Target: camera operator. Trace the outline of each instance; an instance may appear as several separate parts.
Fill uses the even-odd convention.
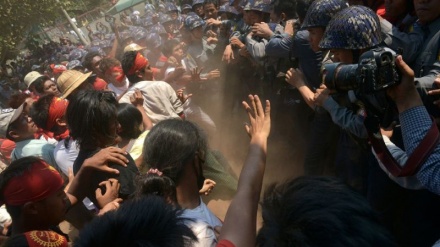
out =
[[[346,101],[346,94],[336,94],[330,97],[330,90],[323,85],[314,96],[315,104],[324,107],[330,114],[334,122],[341,127],[341,130],[336,157],[336,161],[338,172],[338,176],[351,185],[359,190],[366,190],[367,186],[368,166],[368,161],[374,160],[370,151],[367,141],[367,132],[363,123],[366,115],[363,105],[358,103],[354,104]],[[331,20],[326,29],[324,36],[319,45],[320,49],[326,49],[330,50],[333,56],[333,61],[348,64],[357,63],[361,54],[365,51],[378,46],[382,40],[379,21],[376,15],[371,9],[361,6],[352,6],[338,12]],[[356,22],[351,22],[348,20],[356,18]]]
[[[338,157],[343,162],[347,155],[353,156],[352,152],[360,156],[354,161],[342,163],[345,174],[349,174],[351,180],[355,179],[353,171],[362,176],[362,168],[367,170],[368,176],[364,177],[368,191],[368,199],[375,209],[383,215],[383,221],[394,235],[400,246],[431,246],[439,237],[439,219],[438,208],[440,204],[440,198],[424,190],[411,191],[400,188],[391,181],[379,167],[376,160],[370,150],[367,140],[367,132],[364,126],[365,110],[371,111],[370,107],[362,109],[367,102],[360,104],[347,104],[335,97],[329,97],[329,88],[321,87],[315,95],[316,104],[321,105],[332,115],[332,119],[344,130],[341,134],[341,139],[338,146]],[[372,11],[360,6],[352,6],[336,14],[328,25],[322,41],[319,47],[330,49],[334,55],[335,60],[343,63],[356,64],[347,66],[362,66],[358,63],[363,52],[372,52],[372,48],[379,45],[382,39],[379,27],[379,21],[377,17]],[[353,90],[357,92],[362,91],[362,87],[377,83],[366,79],[360,85],[358,79],[362,78],[357,69],[350,77],[357,78],[349,83],[358,83],[359,89]],[[412,136],[411,131],[404,127],[402,116],[400,116],[403,134]],[[404,105],[404,95],[399,103],[399,113]],[[385,90],[373,93],[373,97],[377,94],[385,95]],[[415,147],[408,147],[405,142],[405,148],[411,152]],[[345,77],[343,83],[334,82],[336,84],[343,84],[348,82]],[[355,134],[358,138],[357,143],[353,142]],[[424,166],[420,171],[433,168]],[[372,67],[363,67],[370,71]],[[331,77],[328,72],[325,77]],[[420,124],[418,120],[415,125]],[[340,75],[336,77],[344,77]]]

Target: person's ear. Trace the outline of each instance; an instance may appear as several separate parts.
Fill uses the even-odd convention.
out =
[[[280,15],[280,19],[284,21],[287,19],[287,16],[283,11]]]
[[[16,139],[20,137],[20,135],[17,131],[13,130],[10,130],[8,133],[9,136],[15,140]]]
[[[64,116],[61,118],[56,118],[56,120],[55,120],[57,125],[63,127],[67,126],[67,121],[66,121]]]
[[[143,73],[139,70],[138,69],[135,73],[136,77],[141,78],[143,78]]]

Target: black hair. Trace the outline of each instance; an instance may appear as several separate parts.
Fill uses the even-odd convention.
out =
[[[334,247],[345,246],[349,247],[386,246],[396,246],[386,229],[381,225],[377,216],[364,197],[346,185],[334,178],[326,177],[300,177],[278,185],[272,185],[266,190],[262,204],[263,225],[257,236],[257,246],[285,246],[312,247],[325,246]]]
[[[207,5],[208,4],[214,4],[214,5],[217,9],[219,4],[218,1],[218,0],[205,0],[203,4],[203,6]]]
[[[180,44],[180,42],[176,39],[170,39],[172,40],[168,40],[163,44],[162,51],[163,55],[167,57],[171,56],[173,52],[173,50],[176,46]]]
[[[169,177],[152,173],[143,174],[138,176],[136,182],[136,189],[134,193],[134,197],[137,198],[148,195],[154,195],[162,197],[166,200],[175,205],[177,205],[176,190],[175,184]]]
[[[122,68],[126,76],[130,82],[132,84],[136,83],[142,80],[139,78],[136,74],[128,75],[128,73],[133,66],[135,60],[137,55],[138,51],[128,51],[130,52],[125,52],[121,61]]]
[[[74,244],[75,247],[84,247],[88,246],[103,247],[111,246],[144,247],[178,247],[191,246],[192,243],[198,241],[192,230],[183,222],[187,219],[180,217],[180,211],[165,202],[163,198],[156,196],[145,196],[134,200],[125,202],[118,210],[109,212],[100,217],[96,217],[88,224],[83,228]]]
[[[117,107],[118,103],[113,92],[106,91],[84,90],[75,95],[69,103],[66,113],[66,118],[71,137],[76,140],[80,147],[81,148],[85,146],[95,148],[99,145],[108,144],[116,138],[115,134],[113,133],[112,128],[116,128],[117,122]],[[109,143],[102,143],[103,139]]]
[[[120,65],[120,61],[118,59],[110,57],[104,57],[106,58],[102,58],[100,63],[99,66],[100,70],[104,73],[109,69],[115,66]]]
[[[118,121],[121,126],[121,130],[118,135],[126,139],[134,139],[138,138],[141,133],[139,129],[139,125],[143,123],[142,119],[142,115],[140,111],[134,106],[130,104],[126,103],[122,103],[118,105],[117,112],[117,117]]]
[[[41,162],[41,159],[33,156],[29,156],[12,161],[0,175],[0,201],[4,201],[4,196],[3,192],[5,188],[11,179],[18,176],[22,176],[25,171],[30,171],[32,164],[37,162]],[[8,212],[13,220],[19,218],[22,210],[22,205],[14,206],[6,204],[6,208]]]
[[[272,2],[272,4],[274,13],[279,16],[283,13],[285,13],[287,18],[288,19],[292,19],[296,17],[297,15],[297,0],[276,0]]]
[[[52,101],[55,96],[51,94],[50,94],[39,98],[38,100],[34,102],[30,109],[30,114],[29,114],[36,125],[41,129],[51,131],[50,129],[47,129],[47,120],[48,118],[50,105]]]
[[[200,153],[204,159],[207,149],[207,142],[204,133],[193,123],[176,119],[168,119],[160,122],[151,129],[145,140],[143,149],[144,161],[143,163],[148,167],[155,168],[161,171],[166,176],[172,179],[177,185],[181,176],[185,164],[194,159],[196,154]]]
[[[296,8],[298,17],[300,21],[302,21],[304,20],[308,10],[310,6],[314,1],[315,0],[297,0],[297,4]]]
[[[43,76],[38,78],[32,83],[34,86],[36,91],[41,94],[44,94],[44,85],[47,80],[50,80],[50,78],[46,76]]]
[[[82,65],[90,71],[93,71],[93,66],[92,62],[94,57],[98,56],[102,56],[101,55],[99,52],[95,51],[91,51],[86,54],[83,59]]]
[[[31,97],[31,95],[26,93],[16,93],[11,95],[8,102],[8,106],[14,109],[16,109],[20,107],[26,100],[26,99]]]

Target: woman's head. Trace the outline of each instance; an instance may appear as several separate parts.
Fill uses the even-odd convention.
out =
[[[61,93],[58,88],[56,83],[46,76],[44,76],[39,78],[33,83],[35,86],[35,90],[41,95],[46,95],[51,94],[55,96],[60,97],[61,95]]]
[[[119,126],[117,119],[117,100],[112,92],[104,91],[87,90],[77,93],[69,103],[66,114],[67,118],[67,122],[71,137],[75,139],[81,148],[91,149],[100,147],[101,148],[108,146],[113,145],[117,136],[117,130]]]
[[[134,106],[130,104],[126,103],[122,103],[118,105],[117,112],[117,119],[121,127],[118,135],[124,139],[135,139],[139,137],[143,130],[143,126],[142,115],[140,111]]]
[[[134,198],[140,198],[144,196],[154,195],[159,196],[164,198],[167,203],[175,205],[177,204],[175,183],[168,177],[162,175],[160,171],[150,172],[154,169],[150,169],[150,170],[147,174],[143,174],[138,176],[136,182],[136,190],[134,193]]]
[[[162,172],[166,176],[172,179],[177,185],[186,164],[194,160],[198,157],[199,160],[204,161],[207,148],[206,138],[196,125],[190,122],[173,119],[169,119],[160,122],[151,129],[145,140],[143,152],[145,165],[152,168],[156,168]],[[195,173],[199,177],[204,176],[196,169]]]

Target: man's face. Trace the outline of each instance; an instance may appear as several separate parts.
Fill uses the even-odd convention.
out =
[[[262,13],[258,11],[252,11],[252,10],[247,12],[247,17],[250,24],[253,25],[256,23],[259,23],[263,21]]]
[[[193,9],[196,14],[200,17],[203,18],[204,16],[204,11],[203,4],[197,4],[193,6]]]
[[[176,11],[171,11],[169,12],[169,16],[170,16],[172,20],[176,20],[178,16],[178,12]]]
[[[144,70],[140,73],[142,73],[142,80],[148,81],[152,81],[153,79],[153,71],[150,65],[145,66],[142,70]]]
[[[181,45],[180,44],[176,46],[173,49],[172,56],[178,60],[181,60],[183,57],[183,50]]]
[[[209,3],[204,5],[204,10],[205,18],[207,19],[214,18],[212,19],[217,19],[217,16],[218,10],[214,4],[213,3]]]
[[[414,4],[417,16],[418,16],[419,20],[422,24],[428,24],[439,18],[440,14],[440,1],[438,0],[414,0]]]
[[[191,29],[191,33],[192,35],[194,40],[199,40],[203,38],[203,28],[204,27],[200,26],[198,27],[197,27],[192,30]]]
[[[332,49],[329,51],[333,54],[333,58],[334,62],[339,62],[345,64],[351,64],[354,62],[353,59],[353,54],[351,50],[343,49]]]
[[[309,43],[311,47],[314,52],[318,52],[320,50],[319,45],[320,42],[323,37],[324,33],[324,28],[318,27],[313,27],[307,29],[309,32]]]
[[[11,124],[9,128],[9,131],[10,135],[14,138],[18,140],[24,140],[31,139],[35,136],[34,135],[38,130],[38,128],[31,118],[26,114],[22,113],[19,118],[12,123]],[[12,136],[11,134],[13,131]]]
[[[401,17],[407,13],[407,0],[385,0],[385,4],[386,16],[388,17],[395,18],[399,18]]]
[[[57,96],[55,97],[59,97],[61,96],[61,92],[58,89],[57,85],[51,80],[46,80],[43,86],[44,94],[51,94]]]
[[[38,213],[42,220],[49,225],[57,225],[64,220],[67,208],[68,208],[68,199],[66,194],[62,188],[61,188],[52,195],[40,201],[35,203],[38,209]]]
[[[102,56],[95,56],[94,58],[93,56],[92,63],[93,73],[98,74],[102,73],[101,72],[99,68],[100,63],[102,58],[100,57]]]

